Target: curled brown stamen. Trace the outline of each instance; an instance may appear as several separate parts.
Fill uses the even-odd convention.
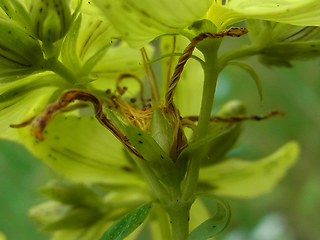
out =
[[[31,126],[31,132],[38,140],[43,141],[44,139],[43,132],[45,128],[55,114],[60,112],[71,103],[77,100],[91,102],[93,105],[95,113],[95,116],[100,123],[114,134],[125,146],[128,150],[140,158],[143,159],[143,158],[132,145],[128,142],[126,137],[114,126],[102,111],[102,105],[98,98],[88,92],[81,90],[76,89],[72,90],[65,91],[57,101],[53,103],[48,105],[40,114],[28,120],[21,124],[11,125],[13,127],[23,127],[30,124]]]
[[[249,120],[255,121],[259,121],[263,120],[276,116],[284,116],[284,113],[279,111],[273,111],[269,113],[264,115],[243,116],[239,116],[223,117],[214,116],[210,118],[210,121],[217,122],[221,122],[232,123],[244,121]],[[198,121],[199,117],[197,116],[189,116],[182,119],[186,119],[190,120],[194,122]]]
[[[138,77],[134,75],[129,73],[124,73],[126,74],[121,74],[118,78],[116,84],[116,88],[117,90],[121,95],[123,87],[122,89],[120,86],[120,84],[123,79],[128,78],[132,78],[136,80],[139,83],[140,87],[140,99],[143,106],[147,105],[146,104],[144,97],[144,87],[142,81]]]
[[[244,28],[232,27],[230,28],[222,31],[218,33],[202,33],[195,37],[185,49],[182,56],[179,58],[178,63],[175,68],[175,70],[170,80],[170,82],[168,90],[166,94],[166,106],[171,110],[169,111],[173,111],[174,107],[173,102],[173,97],[174,91],[176,87],[181,76],[183,70],[186,63],[192,55],[193,52],[197,44],[201,41],[207,38],[221,38],[226,36],[235,37],[239,37],[247,33],[248,31]]]

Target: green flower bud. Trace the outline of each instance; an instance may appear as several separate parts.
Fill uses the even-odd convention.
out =
[[[68,212],[71,208],[70,206],[64,205],[54,201],[47,201],[49,202],[42,203],[33,207],[29,210],[29,215],[33,221],[42,226],[45,226],[57,221],[63,218]]]
[[[77,229],[86,228],[91,225],[95,223],[97,221],[102,217],[102,213],[97,209],[91,208],[74,208],[69,211],[60,219],[49,224],[45,225],[43,229],[47,231],[53,231],[65,229]]]
[[[93,189],[86,185],[82,184],[73,184],[65,182],[55,180],[48,183],[45,187],[41,188],[40,193],[56,201],[63,203],[81,207],[102,207],[103,203],[100,197]]]
[[[12,70],[19,70],[30,69],[39,64],[43,60],[43,56],[41,48],[39,42],[16,25],[13,22],[6,19],[0,18],[0,74],[7,72],[12,72]]]
[[[34,28],[35,35],[42,41],[47,42],[54,42],[60,39],[65,35],[68,30],[71,23],[72,15],[71,16],[70,5],[69,0],[36,0],[32,2],[30,13]]]
[[[312,26],[297,26],[286,24],[271,22],[256,20],[250,20],[248,23],[249,32],[251,40],[254,44],[260,47],[260,61],[266,65],[271,66],[280,66],[291,67],[291,61],[300,59],[305,60],[320,56],[320,27]]]

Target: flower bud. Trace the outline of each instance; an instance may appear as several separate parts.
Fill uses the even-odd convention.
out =
[[[54,42],[60,39],[65,35],[68,30],[71,23],[72,16],[71,15],[69,0],[35,0],[31,6],[30,14],[33,22],[34,30],[35,34],[40,41],[49,42]]]
[[[31,36],[29,35],[18,26],[11,21],[1,18],[0,19],[0,68],[1,72],[5,71],[9,71],[12,69],[22,69],[29,68],[33,67],[43,60],[43,56],[39,42]]]
[[[76,206],[87,207],[99,207],[103,205],[102,201],[99,195],[88,186],[83,184],[73,184],[65,182],[59,181],[53,181],[49,182],[46,186],[41,188],[41,194],[46,196],[54,200],[59,202]]]
[[[256,20],[251,20],[247,22],[252,43],[260,47],[260,61],[266,65],[271,66],[280,66],[291,67],[291,61],[300,59],[307,60],[320,55],[320,27],[312,26],[297,26],[286,24]]]

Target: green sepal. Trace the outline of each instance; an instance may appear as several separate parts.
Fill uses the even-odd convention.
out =
[[[173,161],[170,157],[158,144],[148,133],[136,127],[132,126],[127,126],[124,132],[128,140],[134,147],[143,157],[147,161],[149,166],[153,169],[157,177],[165,183],[178,183],[181,179],[183,175],[183,171],[182,171],[175,165]]]
[[[125,216],[107,230],[100,239],[101,240],[121,240],[128,236],[131,233],[142,224],[148,215],[152,205],[151,203],[148,203],[131,212]]]
[[[102,207],[103,203],[100,196],[89,186],[84,184],[79,183],[73,184],[61,181],[53,180],[40,189],[40,193],[51,199],[62,203],[71,205],[79,207]]]
[[[35,0],[30,3],[30,15],[32,22],[35,35],[39,40],[46,42],[54,42],[60,39],[65,35],[69,28],[72,21],[71,11],[70,6],[70,0]]]
[[[152,117],[150,129],[150,133],[152,137],[163,150],[168,154],[170,154],[170,145],[172,141],[173,137],[173,130],[171,125],[164,114],[161,110],[161,109],[156,108],[153,112]]]
[[[56,11],[52,10],[49,10],[46,17],[43,22],[42,29],[40,29],[41,40],[44,42],[48,42],[52,43],[60,39],[60,34],[62,30],[62,28],[59,17]]]
[[[214,216],[201,224],[191,232],[187,240],[205,240],[215,236],[223,231],[227,226],[230,220],[231,216],[231,210],[228,203],[226,201],[219,199],[215,198],[213,199],[216,203],[216,211]]]
[[[258,160],[252,161],[231,158],[206,168],[201,168],[199,176],[199,192],[211,192],[215,194],[220,195],[241,198],[250,198],[259,196],[270,192],[273,188],[285,174],[288,170],[296,161],[299,152],[299,148],[297,142],[289,142],[270,155],[264,158]]]

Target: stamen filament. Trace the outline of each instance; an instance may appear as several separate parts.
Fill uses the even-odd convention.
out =
[[[152,64],[145,64],[149,62],[151,62],[150,61],[145,50],[145,48],[141,48],[141,52],[144,63],[145,68],[148,81],[151,91],[153,101],[158,102],[160,101],[160,95],[158,85],[156,79],[155,74],[151,65]]]
[[[274,111],[273,111],[264,115],[243,116],[241,115],[237,116],[225,117],[212,116],[210,119],[210,121],[215,122],[221,122],[232,123],[244,121],[249,120],[255,121],[259,121],[263,120],[276,116],[283,116],[284,114],[285,113],[276,110]],[[187,116],[189,117],[184,117],[183,120],[189,120],[193,122],[195,122],[199,120],[199,117],[197,116]]]

